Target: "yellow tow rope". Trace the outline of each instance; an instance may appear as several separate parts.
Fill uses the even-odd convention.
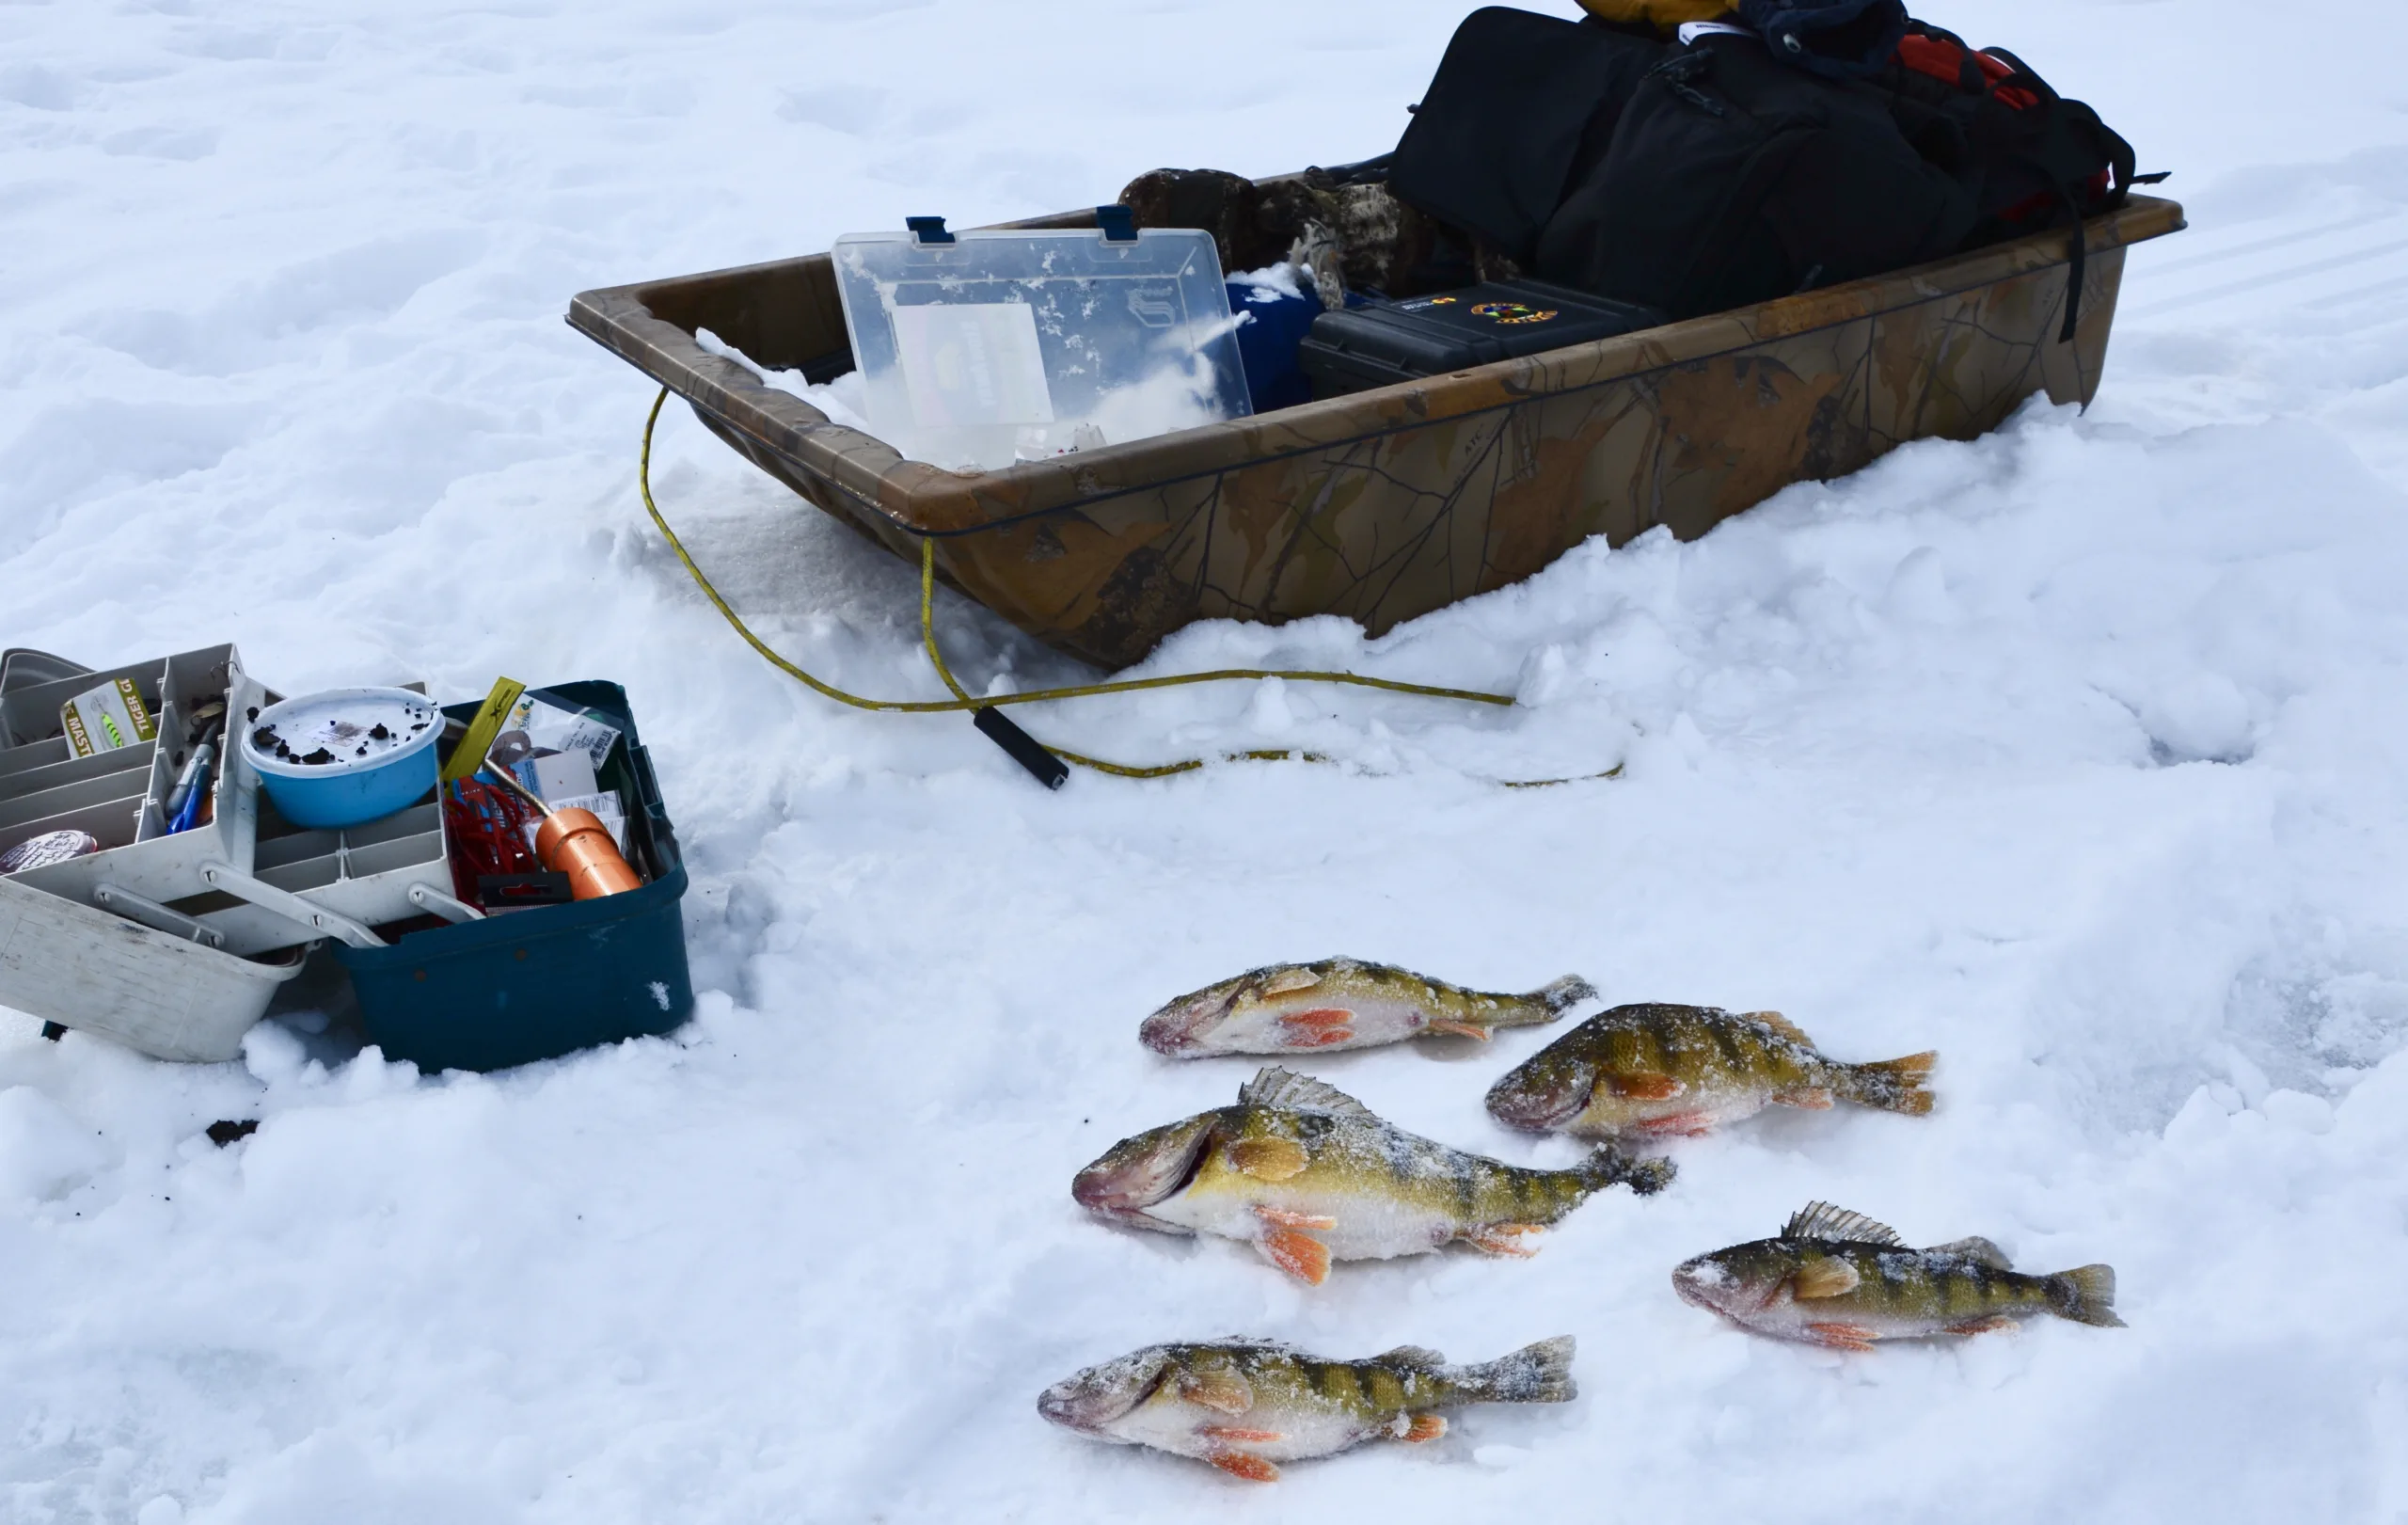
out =
[[[649,465],[657,421],[672,391],[663,386],[646,417],[639,463],[639,488],[649,516],[704,594],[748,644],[775,667],[827,698],[860,709],[899,713],[954,713],[1045,701],[1144,691],[1212,682],[1275,678],[1339,684],[1509,707],[1516,702],[1512,697],[1489,692],[1416,684],[1341,672],[1230,669],[1032,691],[985,697],[972,697],[952,675],[938,646],[933,628],[934,536],[922,536],[920,612],[925,647],[937,673],[955,698],[943,701],[871,700],[838,689],[793,663],[761,640],[736,612],[693,559],[657,505],[649,483]],[[1200,770],[1207,759],[1194,758],[1149,768],[1117,764],[1043,743],[1054,755],[1094,770],[1128,778],[1158,778]],[[1330,760],[1315,754],[1266,748],[1227,755],[1224,760]],[[1508,787],[1535,787],[1578,780],[1560,779],[1504,783]],[[1584,778],[1608,778],[1620,773],[1620,767]]]

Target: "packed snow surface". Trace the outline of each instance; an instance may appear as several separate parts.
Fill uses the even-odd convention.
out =
[[[1463,6],[1225,0],[1036,8],[943,0],[513,0],[472,8],[376,0],[36,0],[1,8],[0,639],[107,664],[229,639],[281,691],[425,677],[445,701],[482,694],[495,675],[626,683],[697,876],[685,908],[702,1005],[680,1033],[488,1077],[422,1075],[303,1021],[258,1029],[241,1064],[183,1068],[0,1015],[0,1516],[11,1522],[1315,1520],[2397,1520],[2408,1506],[2408,135],[2398,7],[2349,0],[2301,17],[2236,0],[1929,0],[1929,19],[2017,50],[2177,175],[2194,228],[2132,255],[2103,394],[2087,416],[2036,404],[1988,439],[1914,444],[1848,481],[1798,487],[1698,542],[1583,547],[1529,582],[1368,641],[1341,621],[1188,629],[1145,667],[1330,666],[1517,692],[1510,712],[1291,684],[1181,691],[1022,713],[1040,737],[1132,762],[1277,745],[1338,758],[1040,792],[962,719],[863,715],[820,702],[743,648],[648,527],[632,479],[649,383],[560,321],[577,290],[819,250],[838,232],[940,212],[960,226],[1098,201],[1156,164],[1270,172],[1388,147]],[[1348,953],[1508,991],[1577,970],[1608,995],[1782,1009],[1840,1058],[1941,1050],[1936,1116],[1777,1112],[1678,1149],[1681,1179],[1656,1199],[1602,1194],[1522,1263],[1450,1250],[1291,1284],[1242,1247],[1115,1231],[1076,1214],[1069,1176],[1119,1136],[1231,1101],[1251,1062],[1160,1060],[1134,1028],[1164,999],[1257,964]],[[1149,1343],[1237,1331],[1353,1358],[1411,1342],[1468,1361],[1576,1334],[1577,1403],[1465,1410],[1441,1443],[1366,1447],[1264,1487],[1046,1425],[1034,1397],[1078,1368]],[[2036,1271],[2111,1262],[2129,1322],[1843,1356],[1754,1339],[1676,1299],[1668,1273],[1687,1257],[1773,1232],[1810,1198],[1871,1214],[1920,1245],[1983,1233]],[[665,507],[765,637],[827,678],[877,695],[940,696],[916,641],[912,572],[792,497],[672,408],[655,474]],[[1577,1149],[1503,1134],[1480,1097],[1543,1029],[1456,1061],[1407,1045],[1307,1065],[1411,1131],[1513,1160],[1562,1165]],[[1070,678],[1078,670],[948,596],[939,633],[974,688]],[[1530,791],[1496,785],[1620,764],[1620,779]],[[257,1135],[221,1150],[201,1130],[254,1117]]]

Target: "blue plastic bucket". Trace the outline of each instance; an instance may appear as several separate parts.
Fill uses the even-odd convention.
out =
[[[436,786],[438,768],[436,743],[444,732],[444,716],[432,700],[410,690],[347,687],[283,700],[248,720],[244,730],[243,754],[260,774],[262,787],[279,814],[297,827],[337,829],[359,825],[410,806]],[[273,746],[280,739],[292,755],[279,757]],[[309,764],[298,759],[324,752],[325,760]],[[351,726],[357,734],[336,736],[342,726]],[[372,728],[388,733],[374,737]]]

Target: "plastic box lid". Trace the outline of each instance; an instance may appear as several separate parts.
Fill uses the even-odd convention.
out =
[[[1105,444],[1118,444],[1247,415],[1252,411],[1215,245],[1204,230],[1147,229],[1115,239],[1103,230],[944,231],[938,228],[913,232],[848,234],[837,240],[832,254],[852,353],[863,378],[870,425],[909,457],[946,468],[992,469]]]

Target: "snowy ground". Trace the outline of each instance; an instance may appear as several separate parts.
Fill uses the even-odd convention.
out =
[[[1697,544],[1582,549],[1529,584],[1366,643],[1341,626],[1192,629],[1152,666],[1308,662],[1521,691],[1510,715],[1311,690],[1176,693],[1029,717],[1063,743],[1133,759],[1300,739],[1347,760],[1038,791],[960,720],[862,717],[811,698],[741,648],[642,521],[631,469],[648,385],[560,322],[578,289],[795,253],[924,211],[967,222],[1097,201],[1157,163],[1269,171],[1386,148],[1460,11],[1445,5],[653,0],[15,2],[0,11],[0,639],[107,662],[227,639],[285,689],[420,675],[459,699],[495,675],[627,683],[698,873],[687,909],[703,1009],[680,1035],[489,1078],[435,1077],[262,1029],[245,1065],[179,1069],[0,1013],[0,1518],[214,1522],[1463,1518],[2371,1520],[2408,1518],[2408,121],[2396,8],[2354,0],[2295,18],[2238,0],[1930,0],[1930,19],[2015,47],[2174,171],[2194,230],[2134,256],[2103,397],[2087,417],[2039,406],[1978,444],[1920,444],[1846,483],[1798,488]],[[1612,996],[1780,1008],[1844,1056],[1942,1050],[1939,1116],[1783,1115],[1684,1149],[1672,1191],[1592,1202],[1527,1264],[1453,1254],[1354,1268],[1304,1294],[1234,1247],[1124,1236],[1076,1216],[1069,1175],[1117,1136],[1229,1099],[1248,1065],[1156,1061],[1133,1032],[1159,999],[1254,963],[1343,950],[1512,988],[1577,969]],[[1438,1446],[1370,1448],[1261,1488],[1047,1427],[1031,1406],[1045,1382],[1141,1342],[1244,1329],[1349,1356],[1416,1342],[1469,1360],[1571,1331],[1585,1395],[1563,1410],[1471,1410]],[[1922,1244],[1983,1232],[2037,1269],[2112,1261],[2130,1324],[1842,1358],[1754,1341],[1674,1300],[1666,1274],[1684,1256],[1764,1234],[1815,1196],[1882,1217]],[[808,666],[861,690],[934,695],[911,624],[910,578],[672,413],[657,482],[761,628]],[[1385,1050],[1317,1067],[1402,1125],[1516,1159],[1563,1160],[1485,1121],[1481,1088],[1536,1036],[1463,1063]],[[943,631],[974,683],[1069,670],[957,599]],[[1518,793],[1482,782],[1620,762],[1620,782]],[[255,1115],[259,1135],[220,1152],[198,1130]]]

